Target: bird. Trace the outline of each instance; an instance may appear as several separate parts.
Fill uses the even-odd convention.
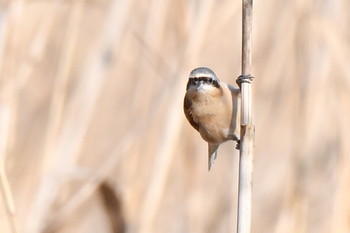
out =
[[[237,122],[238,103],[240,96],[240,90],[231,85],[219,80],[215,74],[210,68],[204,67],[199,67],[192,70],[190,73],[186,88],[183,107],[185,115],[192,127],[198,131],[201,136],[208,144],[208,170],[209,172],[217,156],[217,151],[221,143],[231,140],[238,142],[236,148],[239,148],[239,139],[235,133]]]

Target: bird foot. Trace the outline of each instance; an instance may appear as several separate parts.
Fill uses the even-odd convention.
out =
[[[240,150],[240,140],[239,139],[236,141],[237,143],[235,148],[238,150]]]

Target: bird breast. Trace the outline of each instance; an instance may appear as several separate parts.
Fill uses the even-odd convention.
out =
[[[186,93],[190,96],[186,96],[191,100],[191,107],[190,111],[193,119],[199,126],[198,130],[204,140],[210,143],[216,144],[220,144],[228,140],[229,140],[229,136],[235,129],[235,118],[232,114],[232,110],[233,106],[231,92],[227,89],[228,90],[223,89],[221,94],[213,95],[206,93],[195,92],[191,93]],[[226,90],[229,93],[225,93]]]

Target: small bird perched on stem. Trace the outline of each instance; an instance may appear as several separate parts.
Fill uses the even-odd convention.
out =
[[[234,133],[236,128],[238,105],[238,99],[240,94],[240,90],[226,83],[219,80],[211,69],[204,67],[198,67],[191,71],[186,89],[186,94],[184,100],[184,110],[186,117],[191,125],[199,132],[201,136],[208,144],[208,169],[209,171],[217,156],[217,150],[219,145],[229,140],[233,140],[239,143],[239,139]]]

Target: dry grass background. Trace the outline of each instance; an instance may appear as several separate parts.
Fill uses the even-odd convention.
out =
[[[0,5],[0,169],[2,176],[7,175],[16,209],[15,219],[6,211],[4,194],[0,199],[0,232],[11,232],[10,219],[16,220],[20,232],[32,233],[47,232],[106,232],[175,233],[234,232],[236,219],[237,155],[233,143],[227,143],[220,148],[218,160],[211,172],[207,172],[206,145],[186,121],[182,112],[182,102],[187,76],[192,68],[203,65],[211,67],[221,79],[233,83],[240,72],[241,1],[225,0],[179,1],[161,0],[129,1],[99,0],[2,0]],[[253,233],[307,233],[350,232],[350,45],[350,2],[346,0],[267,0],[255,2],[253,43],[254,105],[256,132],[256,146],[253,203]]]

